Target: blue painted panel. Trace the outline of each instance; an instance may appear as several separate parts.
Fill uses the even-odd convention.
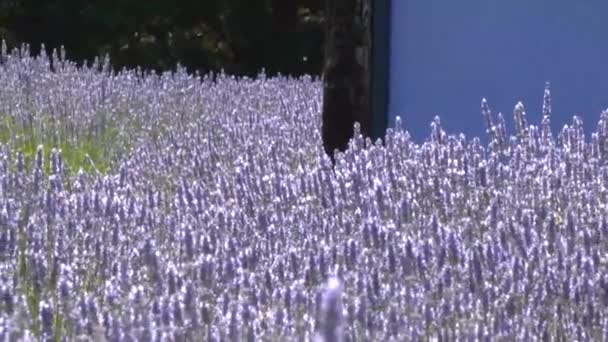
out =
[[[552,126],[554,134],[566,124],[571,124],[573,115],[580,115],[584,121],[586,140],[596,127],[600,112],[608,106],[608,1],[602,0],[534,0],[471,0],[453,1],[431,0],[393,0],[391,12],[389,87],[389,126],[393,126],[395,115],[401,115],[405,126],[418,143],[428,139],[432,117],[439,114],[444,129],[450,134],[464,132],[468,138],[479,136],[485,143],[485,130],[479,109],[481,98],[486,97],[495,116],[500,110],[506,118],[509,135],[513,132],[513,107],[521,100],[526,108],[528,123],[540,125],[543,89],[546,80],[551,83],[553,102]]]

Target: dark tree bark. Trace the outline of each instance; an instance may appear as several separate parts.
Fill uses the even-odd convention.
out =
[[[333,159],[335,150],[343,151],[348,147],[348,143],[353,135],[353,127],[355,122],[359,122],[364,137],[371,135],[370,97],[369,93],[370,87],[369,58],[371,45],[370,16],[370,5],[372,0],[325,0],[326,7],[325,18],[325,57],[323,75],[323,87],[322,137],[325,152]]]

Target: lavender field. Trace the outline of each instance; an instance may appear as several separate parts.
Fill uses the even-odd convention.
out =
[[[430,125],[427,143],[414,144],[403,121],[387,132],[384,145],[363,139],[357,131],[346,152],[337,155],[335,168],[324,153],[320,136],[322,82],[318,78],[201,76],[187,74],[184,69],[158,76],[135,70],[112,71],[106,58],[83,68],[65,59],[64,52],[31,57],[26,46],[8,53],[3,45],[0,57],[0,340],[14,341],[456,341],[537,340],[608,341],[608,111],[598,114],[597,130],[586,137],[577,116],[559,132],[550,132],[551,105],[550,90],[546,88],[541,124],[529,124],[523,104],[516,104],[513,116],[515,132],[507,132],[503,115],[494,115],[483,100],[479,119],[486,123],[489,145],[482,146],[479,138],[445,135],[438,117]]]

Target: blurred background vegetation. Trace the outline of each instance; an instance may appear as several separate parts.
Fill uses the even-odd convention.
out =
[[[145,69],[158,71],[171,70],[179,63],[191,72],[209,73],[223,70],[229,74],[254,76],[264,69],[269,76],[279,73],[286,75],[320,74],[322,70],[323,50],[323,0],[106,0],[3,0],[0,4],[0,39],[5,39],[10,49],[27,42],[32,52],[37,55],[43,42],[48,52],[63,45],[66,49],[68,58],[80,62],[91,61],[97,56],[109,55],[115,69],[141,67]]]

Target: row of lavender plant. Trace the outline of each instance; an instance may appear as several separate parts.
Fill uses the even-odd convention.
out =
[[[347,152],[338,154],[335,167],[324,153],[319,136],[322,84],[315,78],[236,78],[220,75],[215,80],[187,75],[184,71],[159,77],[126,70],[116,74],[100,68],[78,68],[63,59],[51,69],[43,57],[31,58],[24,52],[3,55],[0,76],[0,108],[23,121],[32,113],[68,113],[76,126],[102,113],[128,112],[153,129],[164,125],[158,140],[142,134],[131,154],[125,154],[110,173],[67,173],[60,150],[52,150],[48,175],[43,170],[46,156],[39,150],[29,169],[23,155],[6,144],[0,145],[0,335],[11,339],[95,339],[113,341],[134,340],[279,341],[287,340],[358,341],[534,339],[608,340],[608,225],[606,214],[608,112],[603,113],[589,143],[585,141],[579,117],[553,138],[550,129],[550,94],[547,88],[541,129],[527,123],[524,106],[518,103],[514,112],[516,133],[508,137],[502,115],[495,120],[486,102],[482,102],[482,118],[487,122],[489,145],[482,146],[479,139],[445,135],[438,118],[432,123],[430,139],[422,145],[415,144],[399,120],[386,134],[385,144],[374,144],[356,132]],[[22,73],[28,73],[30,88],[23,89]]]

